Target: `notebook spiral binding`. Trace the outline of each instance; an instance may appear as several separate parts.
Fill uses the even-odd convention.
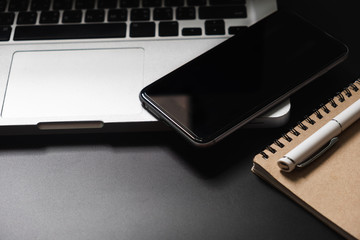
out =
[[[273,142],[273,144],[280,148],[286,147],[285,144],[280,141],[285,139],[285,142],[292,142],[293,138],[299,136],[301,133],[295,128],[297,127],[306,132],[308,128],[307,124],[313,125],[316,124],[316,118],[320,120],[323,118],[324,114],[328,114],[332,111],[326,105],[322,104],[318,109],[314,110],[313,115],[314,117],[306,116],[303,122],[298,122],[296,126],[291,128],[288,132],[284,134],[278,139]],[[352,97],[352,93],[351,90],[355,92],[359,91],[360,83],[360,78],[353,83],[352,83],[342,91],[335,94],[335,96],[329,100],[328,104],[333,108],[335,108],[339,105],[334,101],[335,97],[340,103],[344,102],[348,98]],[[270,145],[269,145],[264,148],[270,153],[274,154],[278,151]],[[260,153],[264,159],[268,159],[269,155],[265,151],[261,151]]]

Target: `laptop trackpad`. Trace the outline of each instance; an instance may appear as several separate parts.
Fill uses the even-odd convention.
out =
[[[142,111],[141,103],[139,105],[138,95],[143,86],[143,64],[144,50],[139,48],[133,49],[106,49],[38,51],[16,52],[13,57],[2,115],[4,117],[43,117],[92,116],[96,118],[105,115],[112,115],[135,114]]]

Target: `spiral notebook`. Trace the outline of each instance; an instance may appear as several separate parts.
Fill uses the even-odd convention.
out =
[[[302,168],[298,168],[289,173],[281,172],[276,161],[282,157],[329,121],[340,113],[357,100],[360,99],[360,81],[357,80],[335,96],[327,103],[321,107],[280,138],[276,140],[263,151],[258,154],[254,157],[252,170],[254,173],[270,183],[320,219],[329,226],[348,239],[360,239],[360,123],[360,119],[342,133],[339,137],[339,141],[316,160],[306,167]]]

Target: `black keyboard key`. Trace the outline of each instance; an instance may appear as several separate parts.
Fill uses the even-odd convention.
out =
[[[85,18],[85,22],[103,22],[104,20],[105,14],[104,10],[87,10],[86,13]]]
[[[18,24],[35,24],[37,19],[37,12],[21,12],[18,14],[17,23]]]
[[[0,26],[0,41],[8,41],[10,38],[12,28],[9,26]]]
[[[172,20],[173,18],[173,10],[170,6],[169,8],[155,8],[153,13],[154,17],[153,15],[154,20]]]
[[[15,15],[16,14],[12,13],[6,12],[8,13],[0,13],[0,25],[12,25],[14,21]]]
[[[130,37],[135,37],[133,38],[140,37],[154,37],[155,35],[155,23],[153,22],[135,22],[130,24]]]
[[[195,8],[193,7],[178,7],[176,10],[176,18],[179,20],[186,20],[195,19],[196,15]]]
[[[202,35],[202,29],[200,28],[183,28],[182,31],[182,35],[185,36],[198,36]]]
[[[126,8],[130,8],[139,7],[140,3],[139,5],[139,0],[120,0],[120,7]]]
[[[57,23],[59,22],[59,17],[60,15],[58,11],[44,11],[46,12],[42,12],[40,16],[40,21],[38,21],[42,24]]]
[[[76,0],[75,7],[77,9],[93,9],[95,6],[95,0]]]
[[[205,34],[208,35],[224,35],[225,33],[225,22],[222,20],[209,20],[205,21]]]
[[[184,0],[165,0],[165,6],[171,7],[175,6],[179,7],[180,6],[184,6]]]
[[[131,10],[131,21],[145,21],[150,20],[150,10],[147,8],[140,8],[136,9],[136,8]]]
[[[11,0],[9,4],[9,11],[26,11],[28,8],[29,4],[29,0]]]
[[[187,3],[189,6],[201,6],[206,5],[206,0],[188,0]]]
[[[45,10],[49,10],[50,6],[50,0],[32,0],[31,5],[31,7],[30,7],[32,11]]]
[[[116,21],[126,21],[127,19],[127,10],[125,9],[117,9],[113,10],[109,10],[108,15],[108,20],[109,22]]]
[[[82,18],[82,11],[80,10],[74,10],[72,11],[64,11],[62,21],[64,23],[77,23],[81,22]]]
[[[120,38],[125,37],[126,33],[126,23],[114,23],[112,24],[89,24],[67,25],[54,25],[20,26],[16,27],[15,31],[14,40],[46,40],[69,39],[82,39],[105,38]]]
[[[5,0],[0,0],[0,12],[6,11],[5,10],[7,5],[7,1]]]
[[[237,34],[241,32],[246,30],[247,28],[247,26],[231,26],[233,27],[229,27],[229,34]]]
[[[72,8],[72,5],[73,1],[71,0],[54,0],[53,7],[54,10],[68,10]]]
[[[99,0],[98,3],[98,8],[116,8],[117,6],[117,0]]]
[[[143,7],[160,7],[162,3],[162,0],[145,0],[141,1],[143,2]]]
[[[171,22],[160,22],[159,25],[159,36],[164,37],[174,36],[178,36],[178,30],[179,26],[178,22],[173,21]]]
[[[199,18],[202,19],[215,19],[234,18],[246,18],[247,16],[246,7],[244,6],[220,6],[218,7],[200,7],[199,10]]]
[[[210,5],[244,5],[246,1],[244,0],[210,0]]]

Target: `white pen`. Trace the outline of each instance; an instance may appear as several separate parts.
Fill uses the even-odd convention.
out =
[[[360,99],[359,99],[327,123],[317,131],[289,152],[283,157],[278,160],[278,165],[282,171],[291,172],[295,167],[304,162],[316,153],[321,148],[327,143],[338,135],[357,120],[360,118]]]

